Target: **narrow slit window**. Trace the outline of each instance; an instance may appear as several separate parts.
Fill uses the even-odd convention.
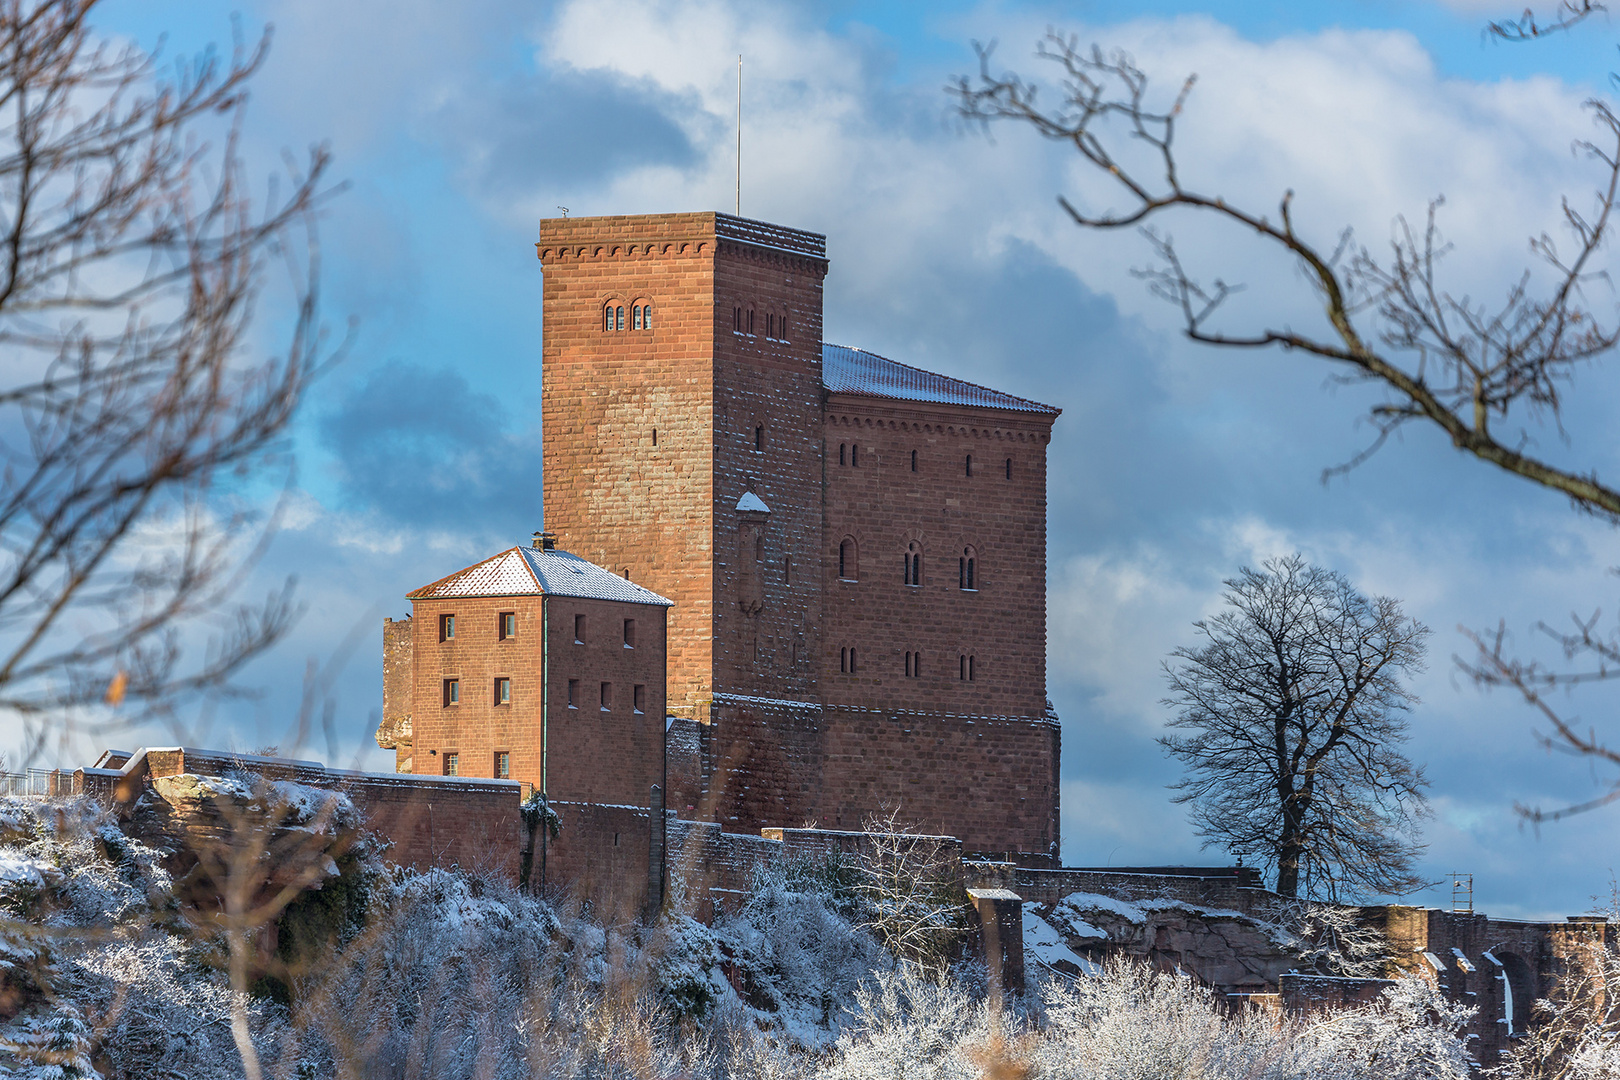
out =
[[[569,679],[567,682],[567,707],[570,709],[578,709],[578,703],[580,684],[580,679]]]
[[[1013,460],[1010,457],[1005,460],[1005,477],[1008,481],[1012,479]]]
[[[445,679],[442,692],[444,706],[448,707],[459,704],[459,679]]]
[[[502,705],[509,705],[511,701],[511,679],[507,677],[500,677],[495,679],[494,702],[497,706]]]
[[[903,557],[904,561],[904,583],[909,586],[921,586],[920,549],[916,543],[912,542]]]
[[[851,448],[850,461],[851,467],[858,467],[859,464],[858,459],[858,444],[851,444]]]
[[[914,472],[918,472],[918,451],[914,449],[910,453],[910,471]]]
[[[774,313],[768,313],[767,318],[767,338],[775,339],[776,334],[775,317]]]
[[[625,308],[621,305],[616,307],[615,331],[623,331],[625,328]]]
[[[746,314],[746,332],[752,336],[755,332],[755,309],[749,308]]]
[[[764,426],[761,424],[755,426],[754,433],[754,448],[756,452],[762,452],[764,449]]]
[[[625,619],[623,622],[623,644],[625,648],[632,649],[636,647],[636,619]]]
[[[839,462],[841,466],[847,465],[847,444],[840,444],[839,457]]]
[[[494,756],[494,777],[498,779],[510,779],[510,752],[496,752]]]
[[[652,430],[652,444],[655,448],[658,444],[658,430],[654,427]]]
[[[641,328],[641,309],[640,305],[632,305],[631,329],[638,332]]]
[[[840,673],[848,673],[848,648],[843,646],[840,650]]]
[[[968,454],[965,458],[965,476],[972,477],[973,463],[972,455]]]
[[[857,580],[858,572],[856,547],[852,539],[845,538],[840,544],[839,551],[839,578],[846,580]]]
[[[788,314],[784,313],[781,317],[779,335],[780,339],[784,341],[788,339]]]
[[[447,753],[443,755],[443,775],[452,777],[459,775],[459,753]]]
[[[849,673],[853,674],[857,672],[857,651],[855,647],[850,647],[849,652]]]
[[[967,677],[969,681],[975,681],[975,658],[972,654],[967,657]]]
[[[576,614],[574,620],[574,640],[576,644],[583,644],[585,641],[586,629],[586,616],[582,614]]]
[[[612,710],[612,683],[603,681],[600,685],[600,711],[607,712]]]
[[[904,655],[905,659],[905,677],[912,677],[913,663],[913,653],[907,650]]]
[[[959,657],[959,681],[967,681],[967,656],[964,654]]]
[[[642,310],[642,330],[650,330],[653,328],[652,323],[652,306],[649,304],[644,304]]]
[[[791,556],[784,556],[783,565],[784,585],[792,585],[792,560]]]
[[[633,688],[633,709],[635,713],[640,714],[645,713],[646,705],[646,698],[645,694],[646,688],[644,684],[635,684]]]

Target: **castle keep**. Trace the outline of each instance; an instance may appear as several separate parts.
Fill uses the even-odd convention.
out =
[[[867,814],[890,807],[923,829],[960,838],[966,851],[1058,853],[1059,726],[1045,696],[1046,450],[1059,409],[822,341],[822,282],[828,270],[824,236],[715,213],[546,219],[536,248],[544,271],[543,409],[545,526],[584,564],[673,602],[659,652],[667,661],[667,684],[644,671],[631,679],[659,691],[619,729],[608,705],[589,715],[559,712],[569,678],[590,692],[622,681],[556,629],[545,655],[513,649],[494,631],[519,602],[448,586],[415,592],[416,618],[384,627],[388,669],[382,743],[396,747],[400,770],[440,771],[451,752],[459,775],[492,776],[507,761],[511,777],[544,786],[553,797],[610,800],[579,776],[615,772],[615,792],[657,782],[677,816],[743,832],[815,822],[825,829],[855,829]],[[513,700],[477,710],[447,705],[447,685],[476,669],[479,694],[508,678]],[[448,614],[479,633],[446,650],[438,624]],[[643,761],[641,742],[663,730],[662,769]],[[548,702],[522,701],[541,681],[523,666],[545,665]]]

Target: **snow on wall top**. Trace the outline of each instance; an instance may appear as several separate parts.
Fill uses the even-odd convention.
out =
[[[619,601],[669,607],[674,602],[571,553],[518,546],[408,593],[406,599],[454,598],[519,595],[546,595]]]
[[[735,510],[742,512],[754,512],[769,513],[771,508],[757,495],[751,491],[746,491],[736,505]]]
[[[922,402],[976,406],[1055,416],[1062,412],[1058,408],[903,364],[860,349],[822,343],[823,362],[822,375],[824,387],[831,392]]]

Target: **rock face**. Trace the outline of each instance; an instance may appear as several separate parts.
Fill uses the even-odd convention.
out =
[[[1227,993],[1275,993],[1281,974],[1306,966],[1298,952],[1291,950],[1289,938],[1279,927],[1238,911],[1206,908],[1171,899],[1124,901],[1093,893],[1072,893],[1055,904],[1029,904],[1025,908],[1056,930],[1069,950],[1093,964],[1119,956],[1147,962],[1162,970],[1182,970]],[[1078,974],[1081,968],[1058,957],[1052,965]]]
[[[224,909],[233,890],[235,903],[253,909],[289,890],[316,889],[339,872],[335,860],[360,840],[360,817],[351,801],[343,794],[283,781],[267,781],[250,775],[219,777],[182,774],[154,778],[126,813],[125,832],[164,852],[163,867],[174,877],[176,894],[200,913]]]

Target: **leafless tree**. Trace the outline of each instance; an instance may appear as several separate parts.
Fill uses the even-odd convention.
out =
[[[268,466],[287,465],[286,428],[324,351],[317,321],[315,213],[326,187],[327,151],[318,147],[256,206],[239,149],[248,84],[265,60],[268,38],[166,68],[152,54],[101,38],[90,24],[96,0],[0,0],[0,709],[25,722],[36,737],[120,704],[126,721],[170,717],[187,699],[230,691],[242,664],[279,638],[296,612],[289,590],[279,590],[257,605],[233,599],[265,533],[263,520],[243,505],[255,475]],[[274,262],[286,264],[295,296],[288,340],[270,353],[250,337],[251,320]]]
[[[935,975],[943,970],[963,936],[966,896],[961,884],[961,867],[947,837],[923,835],[901,817],[897,808],[869,815],[862,823],[863,841],[854,864],[854,890],[862,901],[861,927],[872,932],[905,967]]]
[[[1048,106],[1038,81],[992,71],[990,49],[980,49],[980,71],[952,87],[962,115],[974,122],[1012,121],[1071,147],[1125,200],[1119,211],[1091,212],[1062,197],[1059,204],[1077,225],[1102,230],[1141,229],[1157,259],[1139,274],[1154,293],[1176,306],[1189,339],[1221,348],[1247,350],[1276,347],[1327,363],[1339,382],[1370,384],[1383,392],[1367,415],[1376,436],[1363,453],[1323,473],[1324,478],[1364,461],[1402,427],[1413,422],[1439,429],[1457,449],[1493,467],[1564,495],[1576,511],[1620,525],[1620,489],[1589,467],[1560,464],[1537,452],[1531,429],[1548,423],[1562,433],[1562,405],[1576,371],[1610,353],[1620,341],[1620,323],[1588,302],[1587,287],[1607,277],[1601,254],[1612,232],[1620,177],[1620,117],[1602,100],[1586,102],[1597,135],[1574,146],[1577,157],[1591,166],[1592,196],[1562,202],[1566,241],[1544,233],[1529,244],[1542,271],[1525,270],[1494,307],[1449,290],[1441,270],[1451,247],[1438,228],[1443,199],[1433,200],[1421,225],[1396,217],[1389,251],[1381,258],[1356,243],[1349,230],[1318,240],[1296,229],[1293,191],[1282,192],[1273,215],[1240,198],[1196,190],[1185,182],[1174,141],[1195,76],[1159,94],[1129,56],[1050,31],[1037,49],[1036,60],[1056,75],[1058,98]],[[1311,286],[1326,318],[1317,333],[1266,320],[1241,329],[1217,323],[1217,314],[1241,285],[1201,277],[1185,263],[1160,223],[1180,213],[1213,219],[1261,242]],[[1503,632],[1473,634],[1474,656],[1457,662],[1481,687],[1513,687],[1538,709],[1550,727],[1537,735],[1546,746],[1620,767],[1620,751],[1551,706],[1547,692],[1615,676],[1620,634],[1599,632],[1595,615],[1576,616],[1569,632],[1539,624],[1566,654],[1562,665],[1524,661],[1503,650]],[[1546,22],[1531,12],[1489,25],[1487,32],[1502,40],[1522,41],[1569,29],[1605,8],[1592,0],[1564,0]],[[1605,797],[1558,812],[1519,807],[1532,820],[1555,817],[1620,798],[1620,780]]]
[[[1205,645],[1178,648],[1165,668],[1171,692],[1164,703],[1178,711],[1167,724],[1178,732],[1159,741],[1188,768],[1175,801],[1191,804],[1192,819],[1205,841],[1257,857],[1276,872],[1276,892],[1338,899],[1370,894],[1402,895],[1425,885],[1411,870],[1417,854],[1416,823],[1427,811],[1424,773],[1401,753],[1413,698],[1402,679],[1422,667],[1427,628],[1405,616],[1398,601],[1385,597],[1368,600],[1337,573],[1308,565],[1298,555],[1266,561],[1260,571],[1246,568],[1227,582],[1225,610],[1195,625]]]

